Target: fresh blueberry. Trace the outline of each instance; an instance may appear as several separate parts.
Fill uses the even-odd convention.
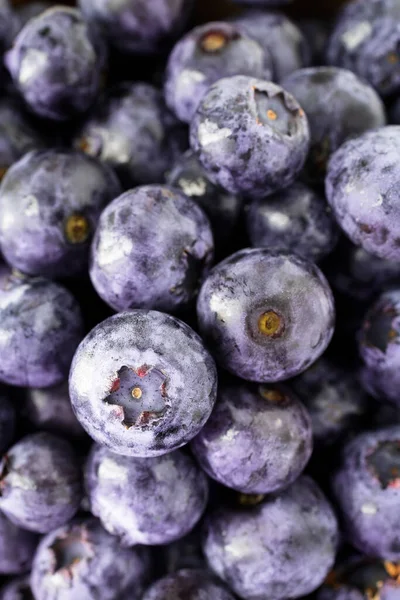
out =
[[[310,152],[306,165],[306,175],[312,182],[323,183],[329,158],[346,140],[357,137],[366,131],[384,126],[386,122],[385,109],[383,103],[374,89],[348,70],[325,66],[304,69],[294,72],[282,81],[282,86],[295,97],[305,111],[309,122],[311,142]]]
[[[313,363],[325,350],[333,334],[334,318],[334,306],[332,294],[324,276],[316,266],[295,255],[271,253],[264,249],[246,249],[233,255],[215,267],[203,284],[198,299],[197,308],[200,330],[220,365],[234,374],[251,381],[270,382],[287,379],[300,373]]]
[[[79,507],[81,499],[81,474],[77,459],[72,447],[68,442],[49,433],[41,432],[26,436],[9,449],[2,459],[0,465],[0,508],[13,523],[28,530],[42,533],[46,533],[67,522],[74,516]]]
[[[3,179],[0,191],[0,245],[5,258],[14,267],[27,274],[54,277],[70,276],[82,273],[87,267],[91,239],[103,208],[121,192],[117,178],[110,168],[92,158],[71,150],[31,151],[11,167]]]
[[[185,444],[199,432],[210,415],[215,402],[217,377],[215,365],[199,337],[189,326],[172,316],[154,311],[132,310],[111,317],[98,325],[82,342],[75,355],[70,374],[70,396],[75,413],[83,426],[93,439],[117,454],[148,457],[165,454]]]
[[[221,186],[232,193],[242,193],[254,198],[264,197],[273,192],[288,186],[292,183],[301,170],[306,159],[309,145],[309,132],[306,115],[295,99],[281,88],[270,82],[243,76],[236,76],[220,80],[211,87],[200,104],[191,125],[191,145],[212,182]]]
[[[301,597],[313,591],[323,582],[335,559],[338,531],[336,519],[331,507],[316,484],[307,477],[301,477],[291,486],[279,495],[268,497],[259,505],[243,508],[229,508],[221,506],[213,511],[206,521],[204,531],[204,551],[211,567],[230,587],[239,596],[248,600],[278,600]]]
[[[312,453],[312,431],[310,418],[305,408],[290,390],[277,386],[266,386],[230,381],[226,383],[220,383],[217,402],[214,411],[204,427],[192,442],[191,447],[201,467],[208,475],[222,484],[246,494],[261,494],[275,492],[289,485],[298,477],[305,467]]]
[[[287,17],[283,13],[254,10],[249,10],[234,19],[235,23],[243,28],[249,36],[259,43],[270,58],[272,69],[272,80],[278,82],[291,73],[309,64],[311,57],[310,48],[300,29]],[[260,2],[256,3],[252,3],[260,5]]]
[[[35,600],[117,600],[140,600],[149,578],[150,562],[147,550],[140,547],[129,549],[121,547],[117,538],[106,533],[95,518],[77,523],[73,522],[46,535],[39,544],[34,560],[31,578],[31,584]]]
[[[223,250],[231,243],[238,225],[242,207],[242,200],[239,196],[231,194],[211,183],[206,172],[197,158],[193,151],[189,150],[178,159],[167,177],[168,185],[179,189],[198,204],[208,216],[212,227],[214,240],[217,252]]]
[[[397,184],[400,174],[398,155],[400,151],[400,126],[388,126],[377,130],[368,132],[355,139],[345,142],[334,154],[329,163],[326,185],[326,194],[338,223],[353,243],[362,247],[367,251],[379,257],[395,261],[400,261],[400,198]]]
[[[400,555],[400,425],[360,434],[343,448],[342,463],[333,478],[333,488],[343,516],[346,533],[350,542],[364,554],[381,558],[390,561],[400,561]]]
[[[400,4],[395,0],[353,0],[344,6],[333,29],[328,45],[327,56],[329,63],[351,70],[361,78],[369,82],[382,95],[388,95],[398,91],[400,87],[400,61],[398,49],[400,41]]]
[[[25,573],[29,571],[38,541],[37,535],[29,531],[19,528],[14,524],[0,511],[0,575],[14,575]]]
[[[16,423],[16,414],[15,407],[7,392],[6,388],[0,387],[0,452],[4,452],[10,445],[14,438]]]
[[[24,576],[13,579],[9,582],[0,589],[0,600],[34,600],[31,589],[29,580],[29,576]]]
[[[382,294],[373,305],[366,315],[360,335],[359,346],[361,355],[366,367],[363,380],[367,389],[371,394],[379,399],[386,399],[400,405],[400,289],[393,289]]]
[[[200,284],[210,266],[213,256],[213,238],[209,222],[200,207],[180,191],[166,186],[153,185],[140,187],[127,192],[115,200],[103,211],[93,242],[91,257],[90,276],[93,284],[100,297],[117,311],[133,308],[145,308],[172,311],[185,307],[194,299]]]
[[[143,597],[143,600],[167,600],[172,599],[199,600],[205,599],[220,600],[235,600],[230,592],[218,581],[206,571],[193,569],[184,569],[164,577],[153,584],[146,592]]]
[[[249,206],[247,214],[247,229],[250,240],[253,247],[264,247],[272,250],[294,252],[312,261],[318,262],[332,251],[336,244],[338,237],[338,229],[330,210],[324,198],[311,188],[298,181],[288,188],[280,191],[271,196],[253,201]]]
[[[86,488],[89,499],[91,512],[99,518],[104,528],[112,534],[117,536],[124,546],[132,546],[137,544],[154,545],[170,543],[186,535],[197,523],[206,507],[208,494],[208,483],[206,477],[190,457],[178,450],[163,456],[148,458],[136,458],[121,456],[112,453],[106,448],[95,445],[89,456],[85,473]]]
[[[240,27],[232,23],[212,22],[197,27],[184,36],[175,46],[168,60],[165,77],[165,95],[167,104],[180,120],[189,123],[192,119],[200,102],[212,84],[222,78],[237,75],[245,75],[270,80],[272,76],[270,65],[270,56],[259,43],[246,35]]]
[[[68,119],[86,111],[94,101],[99,90],[101,77],[105,61],[104,50],[94,38],[85,24],[79,11],[65,6],[58,6],[48,10],[28,22],[18,35],[11,50],[6,55],[5,62],[16,86],[32,111],[43,117],[60,121]]]
[[[163,182],[165,174],[187,145],[186,135],[181,125],[165,105],[161,91],[149,84],[141,83],[124,83],[114,88],[102,99],[77,136],[74,143],[77,148],[92,156],[98,158],[115,169],[124,185],[128,188],[140,184],[150,184]]]
[[[109,0],[102,1],[94,0],[79,0],[80,7],[88,21],[101,31],[102,35],[108,39],[109,43],[123,53],[148,54],[159,54],[166,50],[173,40],[181,34],[190,16],[194,0],[120,0],[116,2]]]

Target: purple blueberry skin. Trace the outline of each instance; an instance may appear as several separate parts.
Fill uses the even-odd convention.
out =
[[[72,358],[77,347],[83,336],[83,325],[80,310],[74,298],[64,287],[44,279],[37,278],[32,280],[24,279],[10,281],[8,289],[0,291],[0,381],[12,385],[31,387],[48,387],[61,382],[67,377]]]
[[[232,381],[224,384],[220,383],[217,403],[211,416],[201,431],[191,443],[192,450],[202,469],[211,477],[225,486],[247,494],[261,494],[279,491],[295,481],[305,467],[312,453],[312,433],[311,420],[305,408],[290,390],[277,386],[259,386],[242,382]]]
[[[302,109],[295,99],[281,88],[270,82],[243,76],[236,76],[219,80],[209,90],[200,104],[191,124],[190,136],[192,149],[194,150],[212,182],[235,194],[243,193],[251,198],[264,197],[278,190],[289,186],[295,179],[303,167],[309,147],[309,133],[307,119]]]
[[[9,446],[14,439],[16,424],[16,413],[14,404],[8,396],[6,388],[0,387],[0,452],[4,452]]]
[[[34,600],[30,587],[29,576],[22,576],[24,577],[19,577],[12,580],[0,589],[0,600]]]
[[[316,266],[295,255],[272,253],[265,249],[247,249],[238,252],[214,267],[202,286],[198,299],[197,308],[200,330],[220,366],[246,380],[261,382],[274,382],[294,377],[313,363],[325,350],[333,334],[335,312],[332,294],[324,276]]]
[[[184,598],[186,600],[201,600],[205,599],[220,600],[234,600],[234,598],[228,590],[218,581],[205,570],[189,569],[184,569],[175,573],[168,575],[154,583],[146,592],[143,597],[143,600],[164,600]]]
[[[76,137],[74,143],[75,147],[99,159],[115,169],[123,184],[128,189],[135,185],[160,183],[164,181],[165,174],[182,151],[186,150],[187,144],[186,134],[181,125],[165,105],[161,91],[147,83],[125,83],[114,88],[101,100]]]
[[[18,407],[21,415],[34,429],[48,432],[74,439],[81,439],[85,436],[85,432],[76,418],[73,412],[68,391],[68,383],[64,382],[56,386],[44,389],[28,388],[23,397],[19,399]]]
[[[232,240],[239,222],[239,218],[241,214],[243,201],[239,196],[231,194],[216,186],[208,179],[207,174],[193,151],[187,150],[177,161],[167,176],[167,184],[180,190],[199,205],[204,211],[208,217],[213,231],[214,242],[217,250],[224,249]]]
[[[356,74],[362,79],[367,81],[383,96],[392,94],[400,90],[400,63],[398,59],[398,45],[400,41],[400,6],[397,0],[376,0],[367,2],[363,0],[353,0],[344,7],[341,12],[331,34],[327,50],[327,59],[329,63],[348,69]]]
[[[312,182],[323,183],[329,158],[346,140],[357,137],[366,131],[382,127],[386,124],[386,118],[384,105],[375,90],[348,70],[322,66],[304,69],[294,72],[282,81],[282,86],[296,98],[305,111],[309,122],[311,142],[310,152],[306,165],[306,175]]]
[[[247,34],[261,45],[272,64],[272,80],[278,82],[291,73],[310,64],[311,56],[310,48],[300,29],[288,18],[283,13],[273,12],[266,12],[258,10],[250,10],[235,18],[234,22],[241,27]]]
[[[0,481],[1,487],[0,508],[13,523],[28,530],[40,533],[46,533],[67,522],[74,516],[79,507],[82,495],[81,472],[76,456],[71,445],[64,439],[45,432],[39,432],[24,437],[8,450],[7,454],[3,456],[0,466],[1,470]]]
[[[121,456],[112,453],[106,448],[95,445],[90,453],[85,471],[85,483],[92,514],[99,518],[104,528],[110,533],[118,537],[123,546],[132,546],[137,544],[152,545],[168,544],[186,535],[196,524],[205,510],[208,497],[208,482],[204,473],[198,468],[193,459],[178,450],[167,455],[151,458],[136,458]]]
[[[35,600],[117,600],[141,600],[143,592],[148,583],[150,571],[150,559],[147,549],[139,547],[131,549],[121,547],[117,538],[108,534],[94,518],[86,521],[70,523],[53,531],[43,538],[38,547],[34,560],[31,577],[31,585]]]
[[[194,0],[123,0],[116,3],[111,0],[79,0],[80,8],[89,22],[101,31],[102,35],[106,37],[111,45],[123,53],[143,54],[145,55],[158,54],[166,50],[174,39],[179,37],[191,15]]]
[[[113,201],[103,212],[93,241],[90,265],[90,276],[95,289],[102,299],[117,311],[133,308],[145,308],[173,312],[188,305],[195,297],[200,283],[208,271],[212,261],[214,248],[212,232],[207,218],[199,206],[180,191],[166,186],[154,185],[140,187],[127,192]]]
[[[240,27],[233,23],[213,22],[197,27],[185,35],[175,46],[168,60],[165,77],[165,96],[167,104],[180,120],[190,124],[200,102],[212,84],[222,78],[237,75],[246,75],[268,80],[272,79],[272,73],[270,64],[270,56],[257,41],[246,35]]]
[[[333,510],[316,484],[309,477],[301,477],[293,485],[279,495],[270,496],[259,505],[247,508],[233,508],[221,507],[214,510],[205,521],[203,547],[210,566],[229,586],[239,596],[248,600],[280,600],[299,597],[311,593],[322,583],[334,563],[338,536],[338,527]]]
[[[105,51],[94,38],[83,20],[81,13],[74,8],[59,6],[50,9],[28,22],[15,39],[12,49],[6,54],[5,62],[15,85],[32,111],[42,117],[59,121],[67,120],[86,111],[90,107],[99,91],[102,72],[105,64]]]
[[[217,374],[215,364],[199,337],[189,326],[172,316],[155,311],[133,310],[112,316],[93,329],[79,346],[74,358],[70,374],[70,395],[74,412],[84,428],[94,440],[117,454],[143,457],[160,456],[184,445],[198,433],[211,414],[216,398]]]
[[[121,190],[116,176],[110,168],[93,158],[71,150],[47,150],[29,152],[9,169],[2,182],[0,189],[0,246],[4,256],[10,265],[27,274],[49,277],[73,276],[83,273],[87,268],[91,239],[102,210],[109,202],[120,194]],[[85,230],[73,228],[74,219],[84,219]]]
[[[333,478],[333,489],[344,520],[345,532],[351,544],[365,554],[391,561],[400,561],[400,532],[399,528],[400,512],[400,462],[399,458],[400,436],[400,426],[398,425],[371,432],[362,433],[352,440],[343,448],[342,463]]]
[[[363,381],[366,388],[372,395],[381,400],[388,400],[400,405],[400,289],[393,289],[382,294],[375,302],[367,313],[360,333],[359,344],[360,353],[366,367]]]
[[[347,141],[333,155],[329,163],[326,184],[327,199],[340,226],[353,243],[362,247],[368,252],[384,259],[395,261],[400,261],[400,203],[397,182],[400,175],[398,156],[400,149],[400,126],[388,126],[378,130],[367,132],[355,139]]]
[[[319,447],[331,445],[355,428],[360,428],[365,418],[369,407],[366,397],[352,371],[347,371],[334,365],[325,358],[321,358],[302,374],[289,383],[307,409],[311,417],[314,440]]]
[[[255,200],[249,205],[247,213],[247,231],[253,247],[264,247],[274,251],[283,251],[296,253],[308,260],[318,262],[333,250],[338,240],[338,229],[324,198],[311,188],[297,181],[290,187],[264,199]]]
[[[32,532],[19,528],[14,524],[0,511],[0,575],[17,575],[25,573],[30,570],[33,558],[38,541],[38,536]]]

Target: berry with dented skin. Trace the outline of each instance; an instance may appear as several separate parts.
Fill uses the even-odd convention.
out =
[[[44,279],[28,279],[21,277],[7,278],[7,284],[0,294],[0,381],[13,385],[29,387],[48,387],[61,382],[67,377],[72,358],[77,347],[83,336],[83,323],[79,307],[75,299],[64,287]]]
[[[309,133],[307,119],[304,112],[295,99],[281,88],[270,82],[239,75],[234,77],[222,79],[211,87],[200,104],[191,124],[191,145],[205,169],[211,181],[221,186],[232,193],[242,193],[252,198],[264,197],[291,184],[302,169],[307,155],[309,144]]]
[[[247,75],[268,80],[272,78],[269,54],[265,52],[260,44],[246,35],[236,24],[220,22],[212,22],[197,27],[184,36],[175,46],[169,58],[166,70],[165,95],[167,104],[180,120],[189,123],[193,117],[197,107],[211,85],[221,78],[237,75]]]
[[[121,192],[117,178],[110,168],[92,158],[71,150],[31,151],[11,167],[4,178],[0,190],[0,246],[7,261],[14,267],[27,274],[54,277],[72,276],[83,273],[87,267],[90,243],[101,212],[107,204]]]
[[[249,205],[247,215],[247,231],[253,247],[264,247],[270,250],[293,252],[309,260],[318,262],[332,251],[336,244],[339,231],[325,199],[311,188],[297,181],[291,186],[263,199],[255,200]]]
[[[71,445],[62,438],[44,432],[40,432],[26,436],[9,449],[2,459],[0,465],[0,508],[13,523],[28,530],[43,533],[50,531],[69,521],[75,514],[79,507],[82,495],[81,474],[77,458]]]
[[[216,600],[234,600],[229,591],[206,570],[194,569],[184,569],[168,575],[152,584],[143,597],[143,600],[168,600],[172,598],[176,599],[195,600],[209,599]]]
[[[316,266],[295,255],[280,253],[272,253],[265,249],[246,249],[236,253],[213,268],[200,290],[197,307],[200,331],[221,366],[244,379],[261,382],[274,382],[294,377],[313,363],[325,350],[333,334],[334,320],[334,304],[331,291],[324,276]]]
[[[334,562],[338,535],[338,526],[333,510],[316,484],[309,477],[301,477],[281,494],[270,496],[256,506],[237,508],[220,507],[211,512],[205,523],[203,547],[210,566],[229,586],[239,596],[248,600],[280,600],[304,596],[315,590],[324,580]]]
[[[362,433],[352,440],[343,448],[341,465],[333,477],[333,489],[344,520],[345,532],[349,541],[364,554],[381,558],[390,561],[400,561],[400,555],[400,426],[394,426],[373,431]]]
[[[165,174],[177,158],[187,147],[186,133],[179,122],[164,104],[162,93],[152,85],[144,83],[124,83],[113,88],[101,100],[82,127],[74,142],[75,147],[90,155],[95,157],[114,168],[126,188],[141,184],[163,183]]]
[[[150,556],[145,548],[139,547],[130,549],[121,547],[117,538],[108,534],[94,518],[79,522],[72,522],[46,535],[39,544],[34,560],[31,577],[31,585],[35,600],[116,600],[140,600],[149,580],[150,570]]]
[[[148,308],[172,312],[186,306],[194,299],[200,284],[211,264],[213,256],[213,237],[208,220],[199,206],[178,190],[166,186],[150,185],[130,190],[112,202],[102,213],[92,246],[90,276],[96,290],[103,300],[116,310],[120,311],[132,308]]]
[[[17,88],[32,111],[43,117],[60,121],[66,120],[85,112],[92,104],[99,90],[102,71],[105,63],[105,49],[93,35],[83,20],[81,13],[76,9],[64,6],[58,6],[48,10],[28,22],[15,39],[12,49],[6,54],[5,63]]]
[[[78,419],[92,438],[117,454],[147,457],[165,454],[185,444],[197,434],[209,417],[215,403],[217,376],[215,365],[199,336],[188,326],[174,317],[156,311],[132,310],[115,315],[104,321],[92,330],[80,345],[75,355],[70,373],[70,395],[73,408]]]
[[[366,131],[382,127],[386,124],[385,109],[383,103],[374,89],[365,83],[354,74],[347,70],[333,67],[314,67],[294,72],[282,81],[282,87],[293,95],[305,110],[309,122],[311,142],[310,154],[306,164],[306,174],[311,181],[323,183],[329,158],[346,140],[357,137]]]
[[[22,577],[14,578],[0,589],[0,600],[34,600],[31,590],[29,579],[29,576],[24,576]]]
[[[208,485],[207,478],[190,457],[178,450],[163,456],[148,458],[136,458],[121,456],[112,453],[106,448],[95,445],[90,453],[85,472],[85,483],[90,505],[91,512],[99,518],[104,528],[112,534],[117,536],[124,546],[132,546],[138,544],[153,545],[168,544],[186,535],[195,525],[200,518],[206,507],[208,496]],[[117,507],[115,502],[118,497]]]
[[[340,226],[353,243],[363,247],[367,252],[388,260],[399,261],[400,257],[400,198],[397,185],[400,175],[398,156],[400,149],[400,126],[388,126],[377,130],[368,132],[357,138],[346,142],[334,153],[329,163],[326,184],[327,199]]]
[[[33,558],[39,538],[35,533],[20,528],[13,523],[0,511],[0,575],[15,575],[25,573],[30,570]]]
[[[208,475],[222,484],[246,494],[262,494],[274,492],[286,487],[298,477],[305,467],[312,453],[312,431],[310,418],[305,408],[290,390],[277,386],[260,386],[243,382],[232,381],[226,384],[220,384],[216,406],[209,420],[190,445],[200,465]]]

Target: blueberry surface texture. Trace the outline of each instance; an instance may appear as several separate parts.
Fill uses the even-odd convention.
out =
[[[6,54],[5,62],[16,87],[31,110],[40,116],[58,121],[67,120],[84,112],[91,106],[100,88],[101,75],[105,65],[105,50],[102,43],[94,37],[82,18],[81,12],[71,7],[59,6],[48,10],[28,22],[15,39],[12,49]]]
[[[272,253],[265,249],[246,249],[236,253],[213,268],[202,286],[197,303],[197,308],[200,330],[219,364],[230,372],[250,381],[271,382],[287,379],[298,374],[312,364],[325,350],[332,336],[334,324],[334,305],[331,291],[321,271],[313,264],[295,255],[279,253]]]
[[[154,583],[145,593],[143,600],[169,600],[170,598],[190,600],[200,600],[209,598],[213,600],[233,600],[233,597],[227,589],[208,572],[204,570],[188,569],[184,569],[167,576]]]
[[[253,198],[264,197],[273,192],[289,186],[300,172],[306,159],[309,146],[309,132],[307,119],[303,110],[295,99],[280,87],[270,82],[240,75],[219,80],[209,90],[201,102],[191,123],[190,143],[212,182],[216,183],[232,193],[241,193]]]
[[[90,276],[94,286],[100,296],[113,308],[120,311],[132,308],[147,308],[173,312],[188,305],[195,297],[198,289],[212,262],[214,248],[213,237],[208,219],[198,205],[181,192],[170,187],[153,185],[140,187],[127,192],[112,202],[102,213],[92,246]]]
[[[190,123],[201,100],[211,85],[220,79],[236,75],[245,75],[270,80],[272,76],[270,54],[266,53],[261,45],[250,37],[236,24],[220,22],[212,22],[197,27],[184,36],[175,46],[169,58],[166,70],[165,95],[167,104],[180,120],[185,122]]]
[[[23,574],[30,570],[33,558],[39,539],[37,535],[30,531],[20,528],[9,520],[1,511],[0,514],[0,571],[1,575],[12,575]]]
[[[79,346],[74,358],[70,374],[69,386],[71,400],[76,416],[91,437],[100,444],[121,455],[147,457],[165,454],[185,444],[197,434],[209,417],[215,402],[217,377],[215,364],[198,335],[186,324],[174,317],[156,311],[132,310],[111,317],[94,328]]]
[[[309,477],[301,477],[290,487],[279,495],[269,497],[256,506],[236,508],[220,507],[211,512],[204,525],[204,550],[210,566],[229,586],[239,597],[249,600],[297,598],[312,592],[323,582],[334,561],[338,535],[338,525],[332,508],[316,484]]]

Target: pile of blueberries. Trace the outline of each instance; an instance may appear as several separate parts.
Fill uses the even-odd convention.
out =
[[[349,0],[333,23],[292,19],[282,12],[291,0],[234,0],[226,21],[195,24],[195,0],[79,0],[77,8],[46,1],[10,5],[0,0],[0,452],[0,600],[286,600],[309,597],[318,600],[400,600],[400,0]]]

